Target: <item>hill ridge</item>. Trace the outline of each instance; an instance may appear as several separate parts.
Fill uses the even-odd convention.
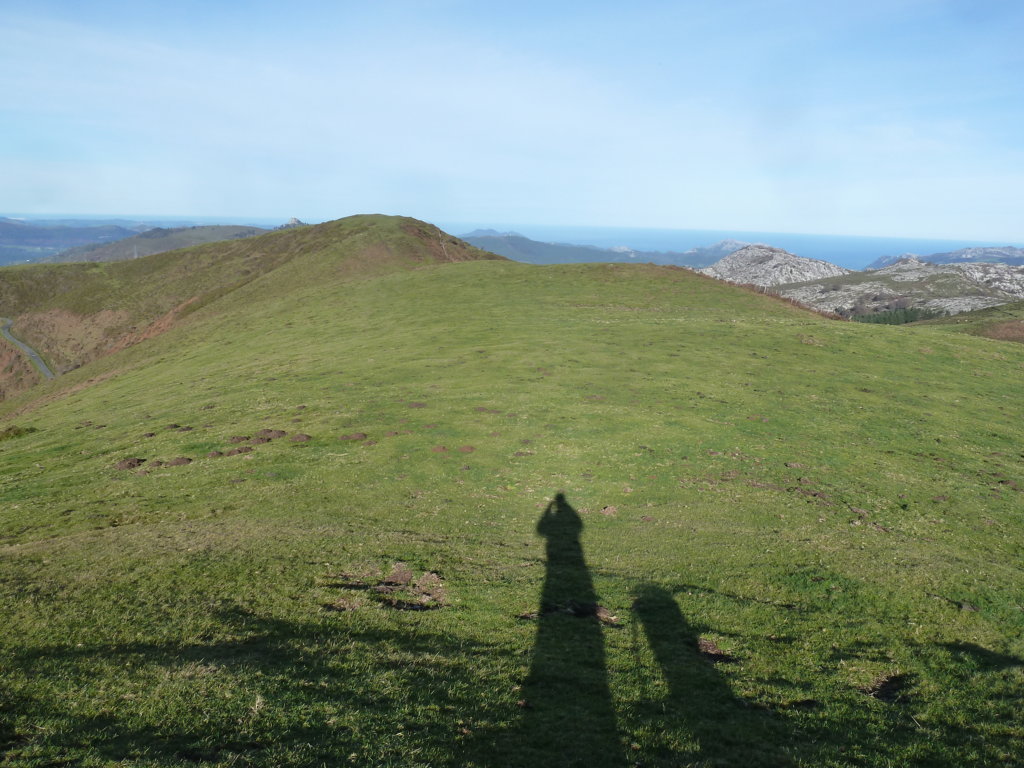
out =
[[[14,320],[17,334],[49,359],[59,374],[94,359],[156,335],[200,307],[218,301],[264,275],[275,272],[275,282],[267,287],[269,294],[315,279],[335,281],[436,264],[501,257],[481,251],[424,222],[406,217],[360,214],[315,225],[273,231],[247,239],[216,242],[119,262],[25,265],[0,269],[0,309]]]

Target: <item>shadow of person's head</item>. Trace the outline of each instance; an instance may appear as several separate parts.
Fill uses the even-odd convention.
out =
[[[576,537],[582,528],[582,521],[578,513],[568,502],[564,494],[560,491],[548,505],[538,523],[537,530],[540,535],[550,538]]]

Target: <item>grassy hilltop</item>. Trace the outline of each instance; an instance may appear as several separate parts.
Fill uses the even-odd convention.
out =
[[[138,333],[111,355],[93,348],[89,364],[0,404],[0,604],[0,765],[265,766],[711,766],[1014,765],[1024,733],[1017,697],[1024,679],[1022,378],[1024,346],[963,334],[948,326],[892,327],[839,322],[681,269],[612,263],[538,267],[491,258],[417,221],[384,217],[355,218],[116,264],[0,269],[0,312],[9,317],[124,311],[111,336]]]

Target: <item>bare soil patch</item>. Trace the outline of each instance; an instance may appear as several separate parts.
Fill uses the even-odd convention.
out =
[[[448,604],[445,588],[440,575],[433,571],[426,571],[417,578],[415,573],[405,562],[395,562],[386,577],[380,578],[358,577],[348,573],[343,573],[333,577],[337,581],[329,586],[363,594],[366,599],[362,600],[351,595],[345,595],[324,605],[325,610],[338,611],[354,610],[369,603],[397,610],[410,611],[436,610]]]
[[[725,652],[713,641],[707,638],[701,637],[697,640],[698,651],[705,660],[715,664],[720,663],[731,663],[736,661],[735,657]]]
[[[859,689],[867,695],[887,703],[902,703],[909,700],[909,695],[907,691],[912,682],[912,676],[908,674],[893,673],[883,675],[877,678],[870,684]]]

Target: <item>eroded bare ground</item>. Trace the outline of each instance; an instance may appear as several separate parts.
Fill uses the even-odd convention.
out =
[[[448,604],[445,588],[438,572],[428,570],[419,575],[404,562],[395,562],[384,576],[370,568],[365,573],[355,574],[346,572],[328,576],[326,586],[345,591],[342,595],[322,605],[327,611],[349,611],[369,606],[380,606],[397,610],[412,611],[422,611],[440,609]]]
[[[21,351],[4,339],[0,339],[0,401],[27,390],[41,381],[42,377]]]

